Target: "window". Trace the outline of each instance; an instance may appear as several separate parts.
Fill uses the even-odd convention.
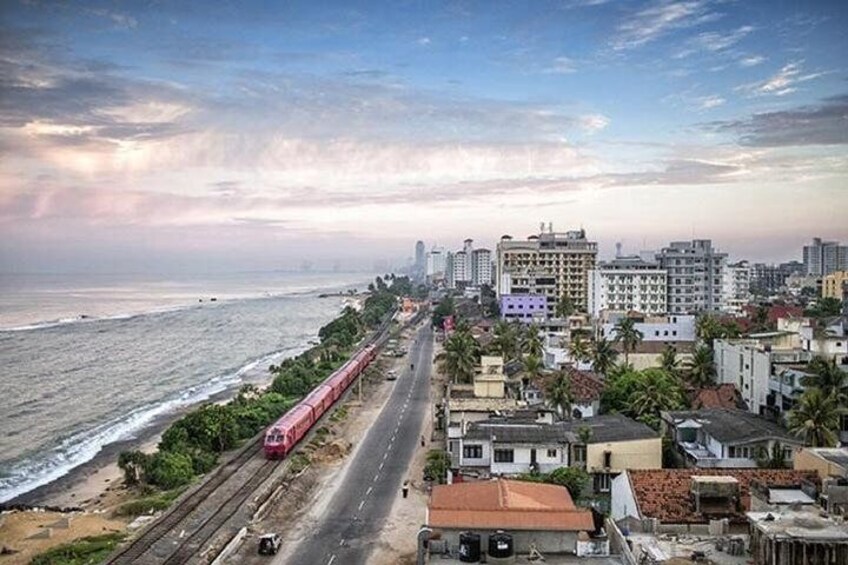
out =
[[[584,463],[586,460],[586,445],[575,445],[573,448],[573,455],[575,463]]]
[[[514,463],[514,453],[513,449],[494,449],[494,461],[498,463]]]
[[[612,453],[609,451],[604,451],[603,454],[603,467],[605,468],[609,468],[612,466],[611,463],[611,459]]]
[[[610,475],[605,473],[594,474],[594,487],[597,492],[609,492],[610,488]]]
[[[482,445],[465,445],[463,448],[463,457],[470,459],[478,459],[482,458]]]
[[[557,456],[557,449],[548,449],[547,452],[547,457],[550,458],[556,458]]]

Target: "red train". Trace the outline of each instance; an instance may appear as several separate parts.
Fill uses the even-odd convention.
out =
[[[267,430],[264,442],[265,455],[269,459],[284,458],[328,409],[335,403],[350,385],[373,360],[377,354],[376,345],[369,345],[358,352],[341,367],[320,384],[307,396],[284,415]]]

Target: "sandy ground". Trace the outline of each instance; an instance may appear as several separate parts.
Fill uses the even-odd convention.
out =
[[[22,565],[30,562],[33,557],[53,547],[79,538],[123,531],[126,526],[125,522],[108,518],[107,514],[95,513],[66,513],[29,511],[25,512],[11,511],[0,516],[0,545],[20,552],[10,555],[0,556],[0,565]],[[49,537],[42,539],[30,539],[33,535],[42,534],[49,530]],[[70,519],[69,525],[64,521]]]

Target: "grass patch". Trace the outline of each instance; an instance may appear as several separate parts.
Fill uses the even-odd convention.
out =
[[[337,408],[331,416],[330,419],[331,422],[339,422],[343,420],[347,417],[348,413],[346,406],[342,405]]]
[[[30,565],[86,565],[100,563],[126,536],[122,533],[111,533],[103,535],[83,538],[54,548],[33,558]]]
[[[135,517],[148,514],[166,509],[185,491],[185,487],[175,489],[159,493],[134,500],[126,503],[117,508],[114,513],[116,516],[129,517]]]
[[[310,459],[308,455],[299,452],[294,454],[291,458],[290,471],[294,474],[299,473],[308,467],[310,463]]]

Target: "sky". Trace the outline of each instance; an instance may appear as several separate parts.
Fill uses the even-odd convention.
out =
[[[636,0],[307,2],[67,2],[6,0],[0,10],[0,272],[243,270],[338,265],[345,268],[410,258],[416,239],[456,249],[467,236],[489,248],[504,234],[522,237],[538,232],[540,222],[552,222],[556,231],[584,228],[607,257],[619,241],[626,252],[658,248],[675,239],[710,238],[733,259],[780,261],[800,258],[802,245],[813,237],[848,240],[848,2],[695,0],[677,2]]]

